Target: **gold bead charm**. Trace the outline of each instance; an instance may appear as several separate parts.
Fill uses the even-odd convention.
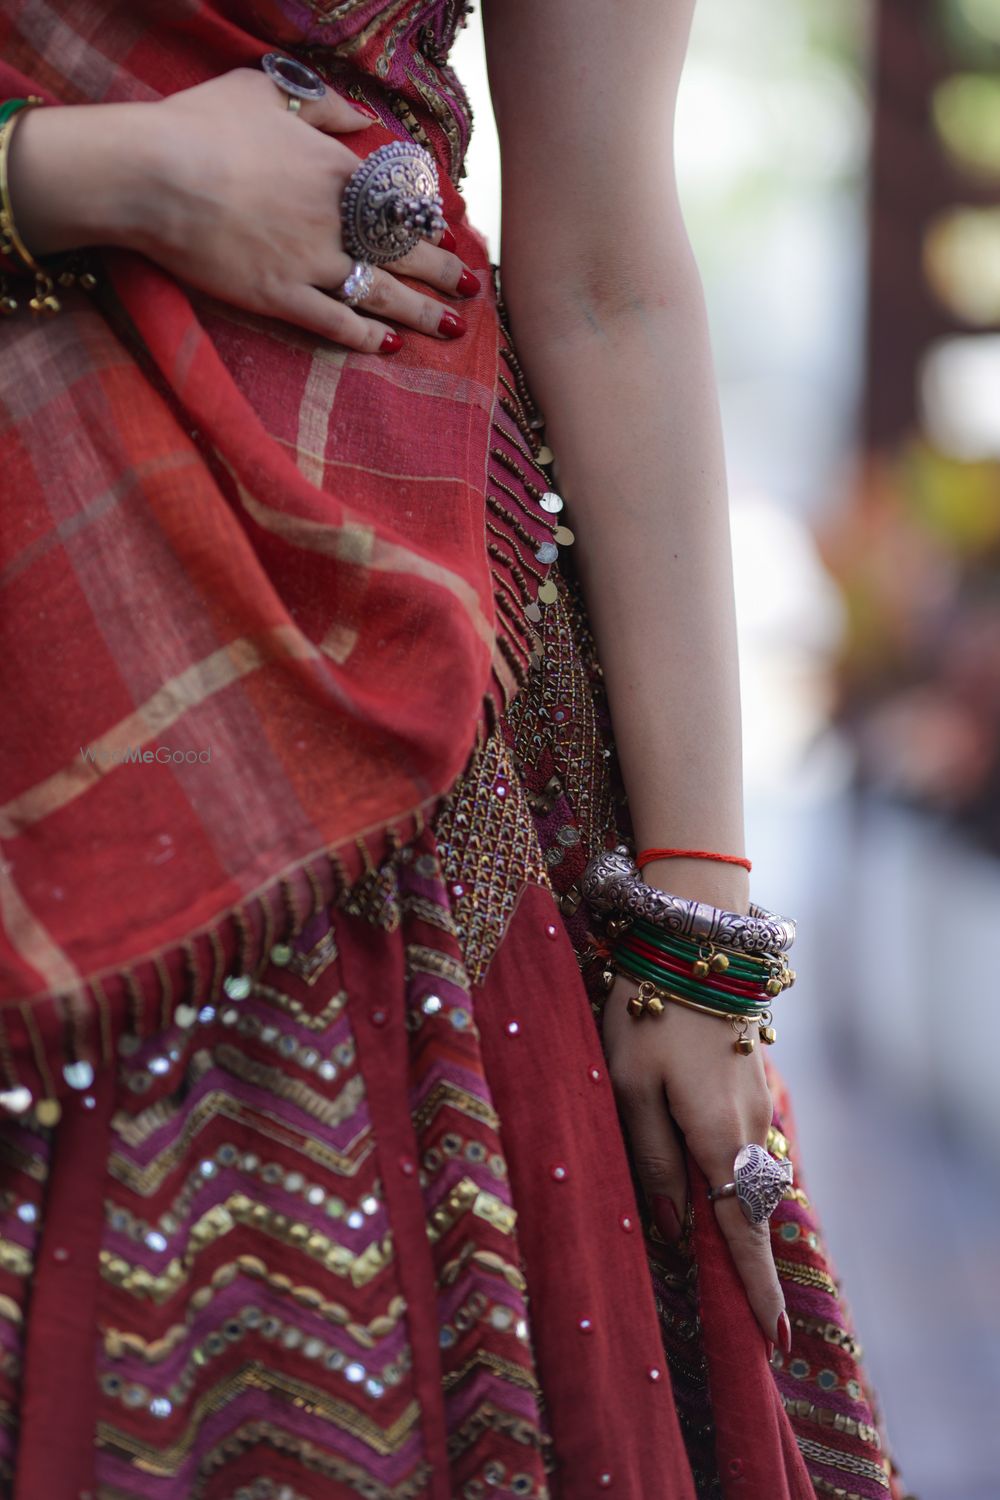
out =
[[[740,1055],[746,1056],[752,1054],[755,1049],[755,1040],[748,1035],[749,1027],[748,1021],[742,1017],[730,1016],[730,1023],[738,1038],[734,1044],[734,1050]]]
[[[645,1007],[645,1002],[638,994],[630,997],[627,1003],[626,1007],[628,1014],[635,1019],[639,1019],[643,1014]]]
[[[39,1125],[49,1128],[58,1124],[61,1117],[62,1111],[59,1101],[49,1098],[39,1100],[35,1107],[35,1115]]]
[[[708,961],[704,958],[700,958],[692,965],[692,971],[695,977],[699,979],[704,979],[710,974],[710,966]]]
[[[602,970],[601,979],[601,984],[605,994],[612,988],[615,978],[615,971],[609,968]]]
[[[657,994],[646,1001],[646,1009],[651,1016],[657,1017],[663,1014],[665,1006],[663,1001]]]
[[[59,312],[61,305],[57,297],[52,292],[42,296],[36,295],[30,299],[29,304],[31,311],[37,314],[49,316]]]
[[[777,1040],[777,1034],[775,1029],[769,1025],[761,1025],[759,1029],[759,1036],[761,1043],[768,1045],[773,1045]]]
[[[616,939],[621,936],[629,930],[631,924],[627,919],[617,918],[613,918],[606,923],[606,932],[609,938]]]
[[[773,998],[780,995],[785,986],[783,984],[780,979],[775,978],[771,978],[765,986],[766,993]]]
[[[724,973],[729,969],[730,965],[729,957],[723,953],[716,952],[711,956],[710,965],[711,970],[717,973]]]

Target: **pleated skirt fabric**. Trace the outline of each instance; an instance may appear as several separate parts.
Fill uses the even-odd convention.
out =
[[[477,1500],[508,1495],[543,1500],[694,1500],[695,1495],[883,1497],[894,1484],[851,1332],[807,1196],[800,1187],[777,1211],[771,1231],[795,1333],[792,1357],[768,1359],[693,1171],[694,1230],[680,1249],[663,1244],[637,1195],[600,1039],[600,962],[577,884],[589,854],[624,828],[600,673],[576,588],[564,581],[543,626],[542,663],[479,747],[437,821],[289,942],[277,944],[261,977],[227,980],[221,998],[154,1037],[122,1039],[118,1060],[51,1130],[9,1121],[0,1138],[0,1449],[2,1493],[24,1500],[346,1500]],[[779,1156],[793,1151],[778,1079],[770,1147]]]

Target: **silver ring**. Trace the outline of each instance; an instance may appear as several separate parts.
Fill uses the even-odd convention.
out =
[[[735,1158],[733,1182],[709,1190],[708,1196],[711,1201],[732,1196],[736,1197],[744,1214],[752,1225],[768,1221],[793,1180],[793,1165],[789,1160],[777,1161],[760,1145],[752,1143],[742,1147]]]
[[[303,100],[315,101],[323,98],[327,91],[326,86],[319,74],[312,68],[296,59],[271,52],[264,55],[261,60],[261,67],[277,87],[299,103],[294,106],[290,101],[288,107],[296,111]]]
[[[395,141],[377,149],[361,162],[348,180],[342,198],[343,247],[352,258],[377,265],[389,263],[409,253],[423,237],[430,237],[444,228],[437,170],[430,152],[410,142]]]
[[[334,294],[347,306],[352,308],[366,299],[374,288],[375,276],[373,267],[365,261],[355,260],[350,272]]]

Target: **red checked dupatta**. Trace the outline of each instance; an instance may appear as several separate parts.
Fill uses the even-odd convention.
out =
[[[467,761],[489,693],[494,614],[484,537],[484,488],[499,336],[486,255],[446,174],[457,136],[427,116],[423,133],[441,157],[445,213],[486,290],[463,308],[470,331],[454,343],[413,337],[394,359],[348,353],[297,329],[203,301],[139,256],[106,255],[97,298],[71,293],[60,316],[41,322],[25,311],[0,325],[0,486],[3,492],[0,641],[4,718],[0,795],[2,937],[0,991],[8,1046],[29,1059],[27,1083],[49,1091],[40,1054],[66,1040],[86,1057],[126,1008],[136,1027],[256,957],[418,827]],[[361,80],[396,130],[388,90],[365,73],[369,52],[391,56],[373,4],[338,7],[349,19],[296,21],[275,7],[57,0],[47,5],[7,4],[0,15],[0,98],[38,92],[51,101],[150,99],[256,60],[272,45],[298,48],[341,86]],[[351,142],[363,154],[390,137],[377,125]]]

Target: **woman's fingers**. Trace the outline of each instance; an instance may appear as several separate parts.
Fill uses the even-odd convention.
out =
[[[467,329],[464,320],[448,306],[405,285],[385,270],[375,269],[372,289],[357,307],[363,314],[391,319],[430,336],[448,339],[460,337]]]
[[[716,1215],[757,1320],[769,1344],[781,1346],[786,1352],[790,1341],[783,1293],[775,1266],[771,1245],[769,1221],[754,1225],[747,1219],[735,1196],[715,1200]],[[734,1160],[739,1149],[750,1140],[750,1136],[720,1149],[707,1152],[704,1160],[695,1155],[711,1186],[720,1186],[733,1180]],[[752,1139],[763,1145],[767,1135],[765,1130],[752,1135]]]
[[[409,254],[391,263],[388,269],[393,273],[399,273],[420,281],[446,294],[467,298],[475,296],[481,288],[480,280],[451,249],[422,240]]]
[[[261,75],[272,87],[275,105],[311,126],[326,133],[339,134],[363,130],[373,125],[378,119],[377,114],[366,105],[352,103],[328,86],[322,99],[300,99],[286,93],[265,74]]]
[[[653,1083],[620,1077],[613,1081],[619,1109],[629,1140],[634,1164],[654,1221],[667,1243],[675,1243],[681,1236],[687,1201],[687,1181],[682,1147],[669,1111],[663,1087]]]
[[[394,330],[370,318],[360,316],[341,302],[314,287],[302,285],[287,287],[274,305],[262,309],[267,315],[281,318],[318,334],[348,348],[361,352],[391,354],[402,348],[402,339]]]

